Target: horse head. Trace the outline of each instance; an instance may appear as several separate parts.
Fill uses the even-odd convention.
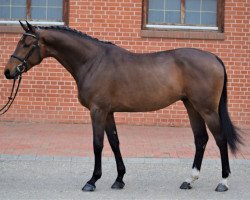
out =
[[[23,34],[21,38],[18,43],[14,52],[11,56],[5,68],[4,73],[7,79],[15,79],[23,73],[27,71],[42,61],[41,53],[42,51],[42,47],[38,32],[38,28],[35,27],[30,24],[26,21],[26,25],[19,21],[21,26],[25,32]]]

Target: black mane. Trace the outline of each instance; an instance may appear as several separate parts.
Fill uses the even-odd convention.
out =
[[[82,38],[90,40],[101,43],[115,45],[114,43],[107,41],[102,41],[96,38],[90,36],[85,33],[82,32],[75,29],[70,28],[66,26],[44,26],[46,27],[42,26],[37,26],[37,28],[42,29],[49,30],[53,30],[64,31],[71,34],[74,34]]]

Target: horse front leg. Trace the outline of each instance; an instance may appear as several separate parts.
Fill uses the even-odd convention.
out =
[[[107,112],[104,111],[98,108],[95,108],[90,110],[91,114],[92,125],[93,131],[93,140],[94,154],[95,158],[94,171],[92,177],[85,185],[82,189],[84,191],[94,191],[96,187],[95,184],[97,180],[101,178],[102,172],[102,166],[101,161],[103,145],[104,134],[105,124],[106,124]]]
[[[124,164],[120,150],[119,145],[119,141],[116,126],[113,113],[110,113],[107,117],[106,126],[105,130],[111,147],[115,157],[117,168],[118,175],[116,180],[112,186],[110,187],[113,189],[122,189],[125,185],[125,183],[123,181],[124,174],[126,173],[125,165]]]

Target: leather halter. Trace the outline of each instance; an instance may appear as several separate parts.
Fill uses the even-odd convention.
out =
[[[16,69],[19,75],[20,75],[24,72],[26,72],[28,67],[28,63],[27,62],[29,58],[33,53],[36,48],[39,47],[39,42],[38,44],[39,38],[39,36],[37,35],[32,34],[28,33],[24,33],[23,36],[25,35],[28,36],[32,37],[36,39],[36,41],[32,46],[32,47],[29,51],[24,58],[20,58],[20,57],[13,54],[12,53],[11,58],[14,58],[20,61],[21,62],[20,64],[16,66]],[[40,52],[39,55],[41,58]]]

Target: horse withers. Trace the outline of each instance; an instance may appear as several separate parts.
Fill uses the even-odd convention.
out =
[[[228,144],[234,154],[237,150],[240,140],[240,136],[233,126],[228,113],[227,104],[227,76],[224,64],[221,59],[211,53],[191,48],[184,48],[152,53],[139,54],[130,52],[111,43],[98,40],[76,30],[63,26],[37,27],[30,24],[26,25],[20,22],[25,32],[22,36],[4,71],[6,78],[14,79],[41,62],[45,57],[53,57],[69,71],[75,80],[78,88],[78,95],[80,103],[90,110],[93,129],[93,141],[95,160],[93,175],[83,188],[84,191],[92,191],[96,188],[95,184],[102,174],[101,160],[103,147],[104,131],[106,133],[116,160],[118,176],[111,188],[120,189],[124,187],[123,177],[126,171],[119,146],[119,141],[114,116],[114,112],[135,112],[152,111],[164,108],[179,100],[183,101],[188,113],[195,140],[196,149],[191,176],[182,183],[180,189],[190,189],[194,181],[198,179],[204,153],[208,138],[206,124],[215,139],[220,151],[222,166],[222,180],[215,190],[222,192],[228,190],[227,180],[230,172],[228,153]]]

